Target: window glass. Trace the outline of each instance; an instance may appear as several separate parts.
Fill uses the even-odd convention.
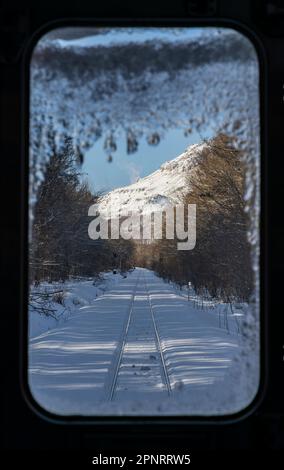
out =
[[[192,28],[77,28],[54,29],[37,42],[31,61],[30,102],[29,259],[29,331],[28,374],[30,391],[38,404],[47,411],[63,416],[140,415],[158,416],[163,415],[214,416],[232,414],[245,408],[254,400],[259,384],[259,186],[260,177],[259,68],[255,49],[246,37],[232,29],[212,27]]]

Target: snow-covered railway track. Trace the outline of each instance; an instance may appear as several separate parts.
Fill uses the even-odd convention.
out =
[[[151,315],[153,323],[156,343],[159,354],[162,367],[163,375],[165,384],[167,389],[167,392],[170,396],[171,392],[171,386],[165,360],[162,345],[157,326],[150,296],[146,279],[144,273],[143,275],[144,281],[151,313]]]
[[[141,277],[141,273],[139,272],[135,286],[132,295],[127,320],[124,329],[123,333],[122,338],[119,345],[119,350],[116,358],[116,362],[110,388],[109,396],[109,400],[112,401],[113,399],[117,383],[118,376],[122,360],[122,358],[126,342],[128,332],[131,320],[135,298],[136,293],[140,277]]]
[[[111,369],[111,374],[108,401],[125,399],[129,393],[137,397],[141,393],[145,393],[150,395],[159,393],[171,395],[171,387],[160,338],[156,322],[145,276],[142,270],[139,274],[133,292],[128,314],[116,353],[114,366]]]

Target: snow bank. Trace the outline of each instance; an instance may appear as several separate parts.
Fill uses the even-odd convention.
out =
[[[76,279],[65,282],[41,283],[39,287],[33,287],[31,291],[29,311],[29,337],[32,338],[52,329],[65,322],[75,314],[79,314],[82,307],[92,305],[97,298],[115,285],[121,277],[119,274],[114,275],[112,272],[102,273],[98,280],[88,279]],[[55,299],[51,299],[48,308],[52,309],[52,315],[47,316],[36,309],[32,299],[34,294],[59,292],[62,291],[62,304],[55,301]]]

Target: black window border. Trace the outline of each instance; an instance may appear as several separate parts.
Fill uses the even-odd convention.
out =
[[[243,420],[254,413],[262,403],[267,389],[268,367],[268,323],[267,319],[268,305],[268,261],[267,257],[268,247],[268,232],[267,227],[268,215],[267,186],[268,188],[267,172],[267,57],[261,40],[255,31],[238,21],[218,18],[214,19],[159,19],[155,18],[139,19],[125,18],[121,19],[109,18],[67,18],[46,23],[33,34],[24,50],[22,66],[21,135],[21,238],[20,333],[20,382],[22,395],[30,409],[41,418],[55,424],[92,425],[143,425],[147,424],[162,425],[201,425],[232,424]],[[236,413],[217,416],[194,416],[186,415],[172,416],[168,415],[162,416],[85,416],[73,415],[63,416],[52,413],[44,409],[33,397],[28,384],[28,241],[28,233],[29,221],[28,217],[29,175],[29,138],[30,116],[30,65],[34,49],[42,37],[52,30],[67,27],[190,27],[209,27],[207,26],[230,28],[238,32],[248,39],[254,47],[258,59],[259,71],[260,149],[260,224],[259,286],[260,290],[259,300],[260,308],[260,377],[258,390],[254,399],[247,407]]]

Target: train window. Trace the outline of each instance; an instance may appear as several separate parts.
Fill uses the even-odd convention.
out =
[[[259,253],[260,167],[259,66],[257,54],[250,40],[241,33],[226,27],[66,27],[51,31],[40,39],[33,51],[30,67],[29,191],[29,244],[28,383],[33,399],[46,411],[59,416],[222,416],[235,414],[250,405],[258,391],[260,376]]]

